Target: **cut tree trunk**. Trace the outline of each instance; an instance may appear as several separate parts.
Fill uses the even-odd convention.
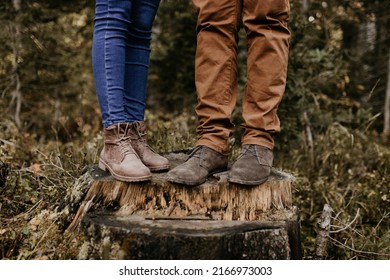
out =
[[[385,99],[384,112],[384,122],[383,137],[384,141],[389,141],[390,143],[390,54],[389,52],[388,64],[387,79],[387,83]]]
[[[81,226],[92,240],[88,244],[89,250],[81,252],[80,258],[117,259],[198,259],[202,258],[217,259],[301,259],[298,209],[292,205],[292,186],[294,176],[274,169],[268,181],[258,186],[250,187],[227,183],[227,172],[219,173],[211,177],[203,185],[192,187],[171,183],[166,180],[166,173],[155,173],[150,182],[127,183],[114,180],[110,175],[93,166],[77,181],[65,200],[65,210],[74,215],[68,228],[71,232]],[[183,162],[187,155],[183,153],[172,153],[166,155],[173,167]]]

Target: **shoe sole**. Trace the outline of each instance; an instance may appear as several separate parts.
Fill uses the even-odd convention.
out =
[[[194,186],[204,184],[202,183],[206,182],[207,178],[214,174],[221,172],[223,172],[227,170],[227,168],[223,168],[225,169],[218,169],[209,173],[206,177],[201,179],[202,180],[194,181],[189,181],[183,180],[176,178],[170,177],[168,176],[166,180],[174,183],[181,184],[189,186]]]
[[[102,170],[104,171],[108,171],[112,176],[114,178],[117,180],[121,181],[130,182],[138,182],[147,181],[151,179],[152,177],[151,175],[138,177],[128,177],[116,174],[115,173],[109,166],[102,161],[100,159],[98,167]]]
[[[267,181],[269,177],[267,177],[260,180],[254,181],[246,181],[241,179],[235,178],[228,178],[228,182],[233,183],[239,184],[242,185],[254,186],[259,185]]]
[[[171,165],[163,165],[165,166],[155,167],[151,167],[147,166],[151,172],[155,172],[169,170],[170,166]]]
[[[180,184],[188,186],[194,186],[199,185],[203,183],[208,179],[206,177],[204,180],[194,181],[190,181],[192,182],[188,181],[179,179],[170,177],[167,177],[167,181],[174,183]]]

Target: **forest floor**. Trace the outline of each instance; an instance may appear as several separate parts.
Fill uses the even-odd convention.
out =
[[[328,259],[390,259],[390,148],[379,140],[379,135],[350,130],[336,123],[321,135],[316,135],[314,147],[308,147],[303,136],[275,149],[275,167],[292,173],[297,179],[294,185],[294,204],[300,208],[302,225],[302,241],[305,259],[311,259],[314,255],[318,225],[324,205],[328,204],[333,208],[328,253]],[[85,254],[83,245],[86,237],[81,231],[69,233],[65,230],[70,221],[66,213],[58,211],[61,202],[67,192],[81,175],[86,166],[96,162],[102,145],[102,135],[93,132],[64,143],[57,140],[43,141],[36,135],[21,133],[11,121],[0,121],[0,127],[2,132],[0,143],[0,259],[81,259]],[[191,148],[195,142],[195,130],[187,116],[183,115],[176,118],[175,122],[157,120],[150,117],[149,122],[153,121],[153,126],[148,132],[149,144],[160,153]],[[239,149],[238,141],[232,141],[232,160],[237,156]]]

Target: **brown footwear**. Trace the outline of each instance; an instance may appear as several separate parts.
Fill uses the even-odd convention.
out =
[[[112,125],[104,130],[104,146],[100,156],[99,164],[99,168],[103,170],[108,170],[115,179],[122,181],[133,182],[151,180],[151,175],[150,171],[142,162],[132,147],[130,138],[127,134],[131,124],[125,123],[120,124]]]
[[[206,181],[207,177],[212,174],[223,171],[227,170],[228,160],[228,156],[219,153],[205,146],[197,146],[191,153],[186,161],[182,164],[169,171],[167,175],[167,180],[173,182],[186,185],[197,185],[201,184]]]
[[[234,183],[246,185],[258,185],[266,181],[271,173],[271,169],[273,160],[273,153],[270,149],[257,145],[251,144],[249,145],[243,145],[241,152],[236,161],[232,166],[228,174],[228,181]]]
[[[147,144],[146,137],[146,127],[144,122],[138,121],[131,124],[130,128],[128,131],[128,135],[131,140],[131,144],[134,149],[143,163],[152,171],[161,171],[169,169],[170,165],[168,159],[165,158],[153,151],[151,147]]]

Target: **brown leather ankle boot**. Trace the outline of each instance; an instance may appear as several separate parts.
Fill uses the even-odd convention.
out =
[[[128,131],[128,135],[131,139],[131,144],[134,149],[143,163],[152,171],[161,171],[169,169],[170,165],[168,160],[155,152],[152,149],[147,143],[146,136],[146,127],[144,122],[138,121],[132,123]]]
[[[245,185],[258,185],[266,181],[270,175],[273,161],[273,154],[272,150],[258,145],[250,144],[246,144],[248,145],[243,145],[240,154],[237,159],[233,164],[228,174],[228,181],[234,183]]]
[[[185,162],[175,167],[175,168],[168,172],[167,176],[167,180],[171,182],[192,186],[201,184],[205,182],[208,176],[215,173],[225,171],[228,165],[228,156],[217,152],[212,149],[205,146],[200,145],[195,147]]]
[[[104,129],[104,146],[100,156],[99,164],[99,168],[103,170],[108,170],[115,179],[122,181],[133,182],[151,180],[151,175],[150,171],[142,162],[132,147],[130,138],[128,135],[128,131],[130,128],[130,124],[126,123],[119,123],[121,124],[116,124]]]

